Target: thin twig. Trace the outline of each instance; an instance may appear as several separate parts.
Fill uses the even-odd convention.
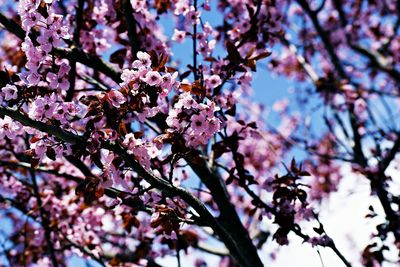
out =
[[[192,36],[193,46],[193,69],[194,79],[195,81],[198,80],[197,67],[197,21],[195,21],[193,25],[193,32]],[[197,0],[194,0],[193,6],[194,5],[195,12],[197,12]]]

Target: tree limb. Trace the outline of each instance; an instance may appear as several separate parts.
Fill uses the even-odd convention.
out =
[[[139,46],[136,32],[137,22],[134,17],[133,15],[133,11],[130,0],[122,0],[123,10],[126,22],[126,26],[128,31],[128,36],[130,41],[132,56],[133,59],[137,58],[136,57],[136,55],[139,50]]]
[[[76,47],[80,47],[80,33],[83,21],[83,9],[85,0],[78,0],[78,5],[76,9],[75,20],[75,29],[73,35],[73,46]],[[69,80],[70,86],[68,91],[67,92],[65,100],[66,102],[72,101],[74,94],[75,89],[76,71],[76,61],[77,60],[74,59],[70,60],[70,66],[71,68],[69,74]]]

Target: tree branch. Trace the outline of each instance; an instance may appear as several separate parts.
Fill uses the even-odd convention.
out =
[[[57,260],[52,241],[51,240],[51,234],[50,223],[43,207],[42,199],[41,199],[37,182],[36,175],[34,170],[30,170],[30,174],[31,176],[34,193],[35,196],[37,200],[37,203],[41,220],[41,224],[44,230],[45,237],[50,257],[53,267],[57,267],[59,265],[58,264]]]
[[[193,62],[193,72],[195,82],[197,79],[198,81],[197,66],[197,23],[196,21],[193,25],[192,44]],[[195,12],[197,12],[197,0],[194,0],[193,6],[194,5]]]
[[[50,174],[67,179],[67,180],[77,182],[75,183],[80,183],[84,181],[84,179],[64,173],[60,173],[54,170],[44,168],[40,167],[34,168],[29,164],[6,161],[0,160],[0,166],[12,168],[23,168],[29,170],[33,170],[37,172]],[[122,198],[122,204],[123,204],[135,210],[138,210],[146,212],[150,211],[139,198]],[[129,193],[111,187],[109,188],[105,188],[104,194],[109,197],[114,199],[118,197],[122,194],[126,194],[129,195]]]
[[[333,65],[341,78],[347,78],[347,76],[340,62],[340,60],[336,54],[334,48],[331,43],[327,34],[322,27],[319,22],[316,13],[312,11],[306,0],[296,0],[310,18],[313,24],[325,47],[327,52],[331,59]]]
[[[78,0],[78,5],[76,9],[75,20],[75,29],[73,35],[73,47],[80,47],[80,33],[83,21],[83,9],[85,0]],[[71,58],[70,62],[70,66],[71,68],[69,74],[69,80],[70,86],[65,99],[66,102],[72,101],[74,94],[75,89],[76,71],[76,60]]]
[[[247,231],[242,224],[234,206],[230,201],[230,197],[222,180],[218,175],[211,171],[206,162],[200,155],[194,153],[198,152],[193,152],[193,154],[185,158],[193,170],[211,192],[213,198],[219,209],[220,213],[218,220],[228,231],[238,243],[239,248],[238,252],[245,260],[247,262],[245,266],[263,266],[263,265],[258,255],[257,250],[249,236]]]
[[[137,22],[134,17],[133,15],[133,11],[130,0],[122,0],[123,10],[126,22],[126,26],[128,31],[128,36],[130,41],[132,57],[134,59],[136,59],[136,55],[139,50],[139,46],[136,32]]]
[[[49,134],[56,137],[62,141],[69,143],[73,145],[81,144],[84,140],[79,136],[74,134],[63,130],[55,126],[51,125],[38,121],[33,120],[17,111],[4,107],[0,107],[0,115],[8,116],[19,122],[25,126],[28,126]]]

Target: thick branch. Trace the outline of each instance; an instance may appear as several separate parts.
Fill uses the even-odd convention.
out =
[[[263,266],[257,252],[257,250],[249,236],[248,231],[246,230],[241,222],[234,205],[230,202],[230,197],[226,189],[225,185],[220,177],[210,170],[205,160],[204,160],[198,155],[192,155],[191,157],[187,157],[186,159],[193,170],[212,193],[214,201],[215,201],[220,211],[220,215],[218,220],[228,231],[238,243],[240,250],[237,252],[244,257],[247,263],[245,266]]]
[[[398,152],[399,152],[400,148],[400,133],[398,133],[397,136],[397,138],[392,147],[389,151],[383,158],[380,162],[379,164],[379,168],[381,172],[385,172],[385,171],[395,157]]]
[[[0,107],[0,115],[7,116],[11,117],[12,119],[16,120],[25,126],[28,126],[36,129],[40,131],[45,132],[53,136],[54,136],[63,141],[75,145],[83,142],[83,140],[78,136],[69,132],[63,130],[55,126],[51,125],[38,121],[33,120],[17,111],[8,108]]]
[[[24,39],[26,35],[25,31],[20,27],[20,25],[13,20],[9,19],[1,13],[0,14],[0,23],[10,32],[11,32],[16,35],[16,36],[22,40],[24,40]]]
[[[122,1],[124,16],[125,16],[126,24],[128,32],[128,36],[130,41],[132,56],[132,58],[136,59],[136,55],[139,50],[139,46],[137,36],[136,29],[137,23],[133,15],[133,11],[130,0],[124,0]]]
[[[49,252],[53,267],[57,267],[59,265],[58,264],[57,260],[52,241],[51,240],[51,234],[50,223],[43,207],[42,199],[41,199],[38,186],[35,172],[32,170],[30,170],[31,178],[34,191],[34,194],[37,200],[37,203],[41,220],[41,224],[44,230],[45,237],[47,245],[48,250]]]
[[[75,28],[73,36],[73,46],[76,47],[80,47],[80,33],[83,21],[83,14],[84,0],[78,0],[78,5],[76,9],[75,22]],[[70,60],[70,64],[71,68],[69,74],[69,80],[70,86],[66,96],[66,101],[72,101],[74,94],[75,89],[76,69],[76,61],[77,60],[74,59]]]
[[[173,196],[178,196],[191,206],[200,216],[204,221],[208,222],[209,225],[222,240],[241,266],[263,266],[261,265],[248,265],[249,260],[239,256],[237,253],[244,249],[235,237],[235,233],[230,232],[229,228],[225,229],[226,225],[222,226],[220,220],[216,220],[200,200],[195,197],[185,189],[180,187],[175,187],[166,181],[155,176],[146,171],[137,161],[133,160],[133,157],[120,147],[121,146],[105,143],[103,147],[116,153],[124,160],[127,165],[133,169],[148,182],[153,186],[164,192],[165,194]]]

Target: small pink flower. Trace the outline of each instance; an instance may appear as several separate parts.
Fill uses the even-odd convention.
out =
[[[204,132],[207,126],[206,123],[206,119],[204,116],[198,115],[193,115],[191,119],[191,127],[195,133],[199,134],[200,133]]]
[[[35,152],[35,156],[41,160],[42,159],[43,159],[45,154],[47,150],[47,146],[45,142],[43,140],[39,140],[39,141],[34,143],[31,147],[33,148]]]
[[[121,104],[125,103],[126,101],[126,99],[122,93],[118,91],[114,90],[113,90],[108,93],[108,98],[110,101],[110,102],[114,107],[119,108]]]
[[[284,99],[277,101],[273,104],[273,110],[280,113],[284,112],[287,109],[289,102],[287,98],[284,98]]]
[[[155,146],[157,145],[151,144],[147,149],[148,154],[150,157],[151,158],[155,158],[161,154],[161,150],[160,150]]]
[[[38,73],[32,72],[28,75],[27,79],[28,83],[28,85],[32,86],[36,86],[40,81],[40,77]]]
[[[132,7],[135,13],[136,12],[143,12],[144,8],[145,10],[146,5],[146,1],[144,0],[133,0],[135,1],[131,1]]]
[[[189,23],[193,24],[198,24],[200,21],[200,12],[195,10],[194,6],[190,6],[189,11],[186,12],[185,16],[185,20]]]
[[[7,101],[11,100],[12,99],[16,99],[17,97],[17,92],[18,90],[16,86],[7,84],[6,86],[1,89],[1,90],[4,95],[4,99]]]
[[[43,119],[43,115],[46,118],[52,118],[56,109],[57,109],[58,105],[59,104],[55,101],[57,100],[57,96],[53,93],[50,97],[47,95],[43,97],[39,97],[35,100],[33,104],[33,108],[29,112],[31,117],[38,120]]]
[[[2,139],[6,136],[10,139],[14,139],[17,134],[18,127],[17,126],[9,116],[5,116],[4,119],[0,119],[0,139]]]
[[[67,90],[69,87],[69,82],[67,78],[64,74],[62,70],[60,68],[60,70],[57,74],[50,72],[46,75],[46,80],[48,81],[51,88],[57,89],[59,88],[63,90]]]
[[[122,203],[122,200],[120,198],[116,198],[114,199],[110,199],[105,203],[106,207],[110,208],[111,209],[115,208],[117,206]]]
[[[173,87],[176,87],[177,83],[176,79],[178,74],[177,72],[176,72],[171,75],[170,73],[167,73],[162,76],[162,81],[161,86],[162,90],[160,93],[161,96],[167,96],[170,92]]]
[[[206,79],[206,85],[208,88],[212,88],[213,89],[222,84],[222,82],[221,78],[217,75],[213,75],[211,76]]]
[[[145,52],[138,51],[136,57],[137,55],[137,60],[134,61],[132,65],[132,67],[137,68],[143,67],[148,68],[151,66],[151,59],[150,55]]]
[[[36,10],[32,11],[31,11],[25,14],[24,15],[22,18],[22,27],[26,30],[31,28],[36,25],[36,24],[39,20],[41,16]]]
[[[169,112],[168,116],[166,120],[167,125],[172,128],[175,129],[180,129],[181,125],[178,119],[178,114],[181,112],[177,109],[170,109]]]
[[[148,85],[153,86],[157,86],[161,84],[162,80],[162,78],[158,71],[148,71],[144,80]]]
[[[174,108],[179,109],[183,108],[190,109],[196,108],[198,107],[198,103],[194,100],[190,93],[184,93],[180,95],[180,100],[175,104]]]
[[[184,40],[186,36],[186,32],[185,31],[181,31],[176,29],[174,29],[174,33],[172,37],[172,40],[178,42],[178,43],[182,43]]]

